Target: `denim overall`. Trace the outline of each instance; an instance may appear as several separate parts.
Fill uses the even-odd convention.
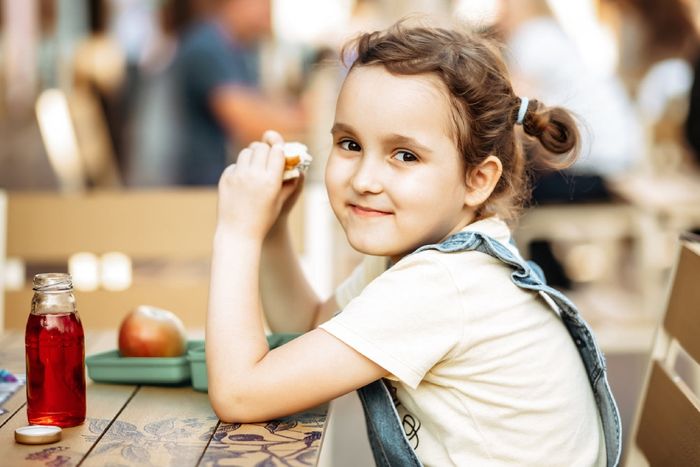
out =
[[[414,253],[432,249],[447,253],[475,250],[485,253],[502,261],[514,269],[510,279],[519,287],[539,293],[560,317],[576,345],[586,369],[600,414],[606,444],[607,466],[617,466],[620,460],[621,446],[621,425],[619,413],[608,383],[604,358],[596,343],[589,327],[581,317],[573,303],[558,291],[546,285],[542,278],[541,269],[534,263],[525,261],[497,240],[477,232],[463,231],[450,237],[440,244],[427,245],[417,249]],[[409,467],[421,465],[405,434],[391,396],[382,379],[357,390],[363,406],[370,443],[376,463],[378,467]]]

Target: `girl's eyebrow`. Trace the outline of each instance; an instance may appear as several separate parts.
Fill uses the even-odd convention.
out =
[[[411,137],[399,134],[390,134],[384,139],[387,145],[392,145],[407,146],[425,153],[431,153],[433,152],[428,146],[421,143],[417,140]],[[340,122],[336,122],[331,129],[331,134],[344,133],[354,134],[356,133],[350,125]]]
[[[426,145],[422,144],[417,140],[411,137],[399,134],[390,134],[385,138],[386,142],[393,145],[406,146],[413,148],[421,152],[428,153],[434,152]]]
[[[343,123],[337,122],[335,122],[331,130],[331,134],[334,134],[342,132],[354,134],[355,132],[351,126]]]

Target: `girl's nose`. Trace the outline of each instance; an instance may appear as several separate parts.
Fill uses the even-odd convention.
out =
[[[382,191],[381,174],[381,165],[369,155],[365,154],[359,161],[351,181],[352,188],[358,193],[378,193]]]

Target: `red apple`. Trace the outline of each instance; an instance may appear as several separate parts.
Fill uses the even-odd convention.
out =
[[[127,315],[120,325],[118,346],[120,354],[125,357],[172,357],[184,355],[186,348],[186,335],[183,323],[175,314],[169,311],[146,305],[141,305]]]

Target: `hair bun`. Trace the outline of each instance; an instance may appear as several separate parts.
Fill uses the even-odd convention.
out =
[[[523,129],[527,135],[537,138],[543,147],[551,153],[558,154],[566,154],[573,150],[578,144],[578,133],[575,122],[569,113],[565,110],[557,107],[547,108],[536,100],[531,100],[523,121]]]

